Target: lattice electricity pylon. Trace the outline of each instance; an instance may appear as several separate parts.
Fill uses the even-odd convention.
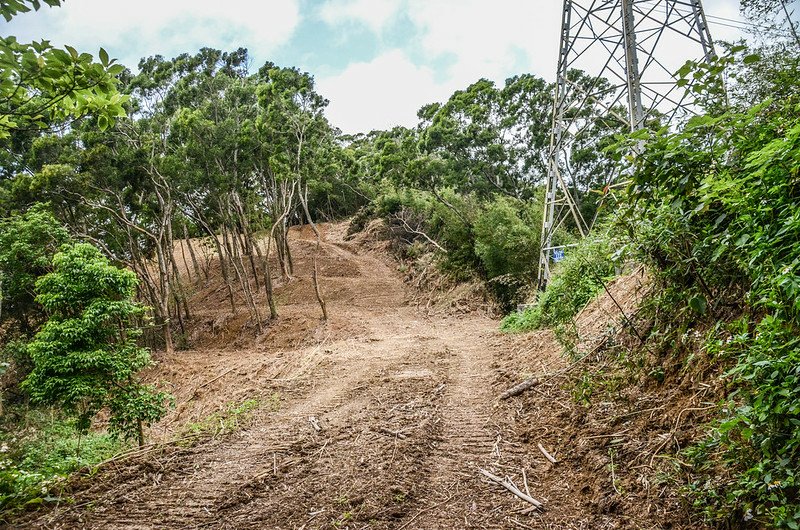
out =
[[[543,221],[539,270],[539,285],[542,289],[550,278],[550,262],[560,247],[553,247],[552,235],[571,215],[581,235],[585,236],[592,226],[583,217],[569,190],[569,175],[565,174],[564,155],[571,139],[591,123],[580,123],[581,109],[591,104],[611,117],[616,117],[633,131],[643,127],[646,121],[657,118],[663,124],[694,113],[695,102],[688,87],[678,87],[676,73],[687,60],[709,60],[715,55],[701,0],[590,0],[576,1],[564,0],[562,22]],[[594,79],[587,87],[577,83],[569,73],[575,69],[581,70]]]

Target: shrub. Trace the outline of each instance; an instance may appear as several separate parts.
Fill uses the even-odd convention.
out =
[[[74,421],[62,417],[53,409],[30,409],[21,405],[6,413],[6,418],[14,417],[13,422],[0,425],[0,513],[16,511],[25,507],[58,500],[60,486],[69,474],[85,467],[94,465],[113,456],[124,449],[125,445],[104,433],[84,433],[77,429]]]
[[[800,452],[800,282],[800,104],[792,100],[778,104],[771,102],[749,110],[694,118],[679,132],[642,133],[632,141],[646,140],[629,191],[634,206],[628,213],[635,245],[670,294],[672,318],[716,319],[742,315],[729,326],[728,334],[709,340],[707,350],[735,365],[724,377],[730,389],[724,415],[711,431],[706,442],[693,448],[696,466],[691,488],[711,521],[719,523],[746,518],[777,527],[798,528],[800,509],[798,476]],[[722,469],[724,480],[715,476]]]
[[[52,258],[61,245],[69,241],[69,236],[66,230],[46,209],[44,205],[34,205],[27,213],[0,220],[0,291],[2,311],[0,319],[14,318],[20,325],[24,334],[29,334],[41,319],[41,311],[34,299],[34,285],[38,277],[46,273],[50,268]]]
[[[506,308],[510,307],[524,299],[535,278],[539,254],[541,232],[539,226],[541,215],[541,205],[528,204],[505,197],[498,197],[485,205],[474,223],[475,252],[497,297]]]
[[[65,248],[53,258],[53,271],[36,281],[37,301],[45,308],[49,318],[27,347],[33,363],[33,369],[22,385],[34,403],[63,406],[64,410],[76,416],[78,429],[87,432],[96,413],[106,406],[111,407],[110,427],[112,434],[138,439],[140,444],[144,444],[142,428],[161,417],[165,413],[164,402],[167,396],[138,381],[135,374],[150,363],[149,352],[135,343],[141,331],[134,325],[134,319],[143,315],[144,309],[133,300],[138,279],[133,272],[115,267],[92,246],[87,244],[74,244]]]
[[[540,293],[534,305],[522,311],[509,314],[501,323],[501,330],[512,332],[527,331],[549,326],[555,326],[568,322],[602,289],[603,283],[613,277],[615,270],[615,263],[614,248],[620,245],[611,238],[608,230],[599,229],[573,247],[567,248],[564,259],[552,268],[552,277],[544,291]]]

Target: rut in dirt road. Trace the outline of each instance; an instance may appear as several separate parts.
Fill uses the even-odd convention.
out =
[[[292,234],[298,277],[278,291],[284,316],[259,348],[178,352],[174,357],[161,359],[160,372],[172,379],[179,403],[174,415],[164,421],[163,431],[176,434],[189,419],[202,418],[209,403],[236,403],[257,400],[260,405],[231,433],[208,438],[186,447],[174,444],[104,467],[96,476],[78,483],[72,495],[74,502],[20,522],[22,526],[58,528],[507,528],[525,504],[478,475],[479,468],[515,475],[529,463],[513,437],[507,413],[495,408],[495,360],[509,351],[512,340],[499,334],[496,321],[478,315],[428,316],[406,303],[409,294],[392,263],[383,256],[359,252],[342,240],[343,225],[323,226],[326,237],[320,263],[322,288],[332,317],[326,326],[317,323],[297,347],[269,348],[291,331],[291,321],[305,322],[318,311],[308,275],[313,242],[305,233]],[[193,369],[192,382],[180,377]]]

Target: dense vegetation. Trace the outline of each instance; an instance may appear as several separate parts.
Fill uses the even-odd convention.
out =
[[[98,61],[71,48],[55,49],[46,42],[25,44],[5,36],[0,43],[0,292],[0,370],[4,371],[0,388],[0,510],[43,501],[61,476],[114,454],[130,439],[144,445],[147,427],[165,415],[170,397],[140,378],[154,348],[170,351],[186,345],[193,286],[218,273],[232,314],[241,295],[255,335],[264,332],[281,311],[272,291],[273,279],[294,274],[287,232],[292,224],[350,217],[353,233],[380,219],[401,260],[431,264],[448,282],[480,282],[505,312],[526,301],[527,310],[509,313],[501,326],[510,332],[567,325],[616,273],[634,260],[647,266],[656,285],[648,344],[674,351],[687,366],[701,357],[716,366],[728,390],[706,440],[685,450],[692,469],[684,486],[710,523],[720,524],[745,519],[779,527],[800,528],[797,466],[800,456],[800,106],[797,42],[773,40],[752,51],[737,47],[711,64],[688,64],[682,72],[705,97],[706,111],[678,128],[652,128],[625,137],[626,124],[591,105],[585,106],[562,168],[584,217],[600,219],[596,232],[581,241],[567,223],[556,232],[553,243],[571,245],[546,290],[537,294],[535,283],[554,86],[530,74],[511,77],[500,87],[485,78],[418,112],[418,126],[345,136],[325,118],[326,99],[316,91],[312,75],[268,62],[251,72],[247,50],[221,51],[206,48],[170,59],[158,56],[141,59],[137,74],[116,64],[101,49]],[[600,203],[598,192],[621,164],[631,169],[629,188]],[[749,1],[742,6],[762,21],[774,16],[783,3]],[[679,336],[698,330],[708,337],[701,353],[681,351]],[[3,2],[4,18],[41,5],[37,0]],[[179,241],[200,237],[211,251],[204,257]],[[574,70],[571,83],[598,88],[597,81]],[[719,79],[723,71],[732,81],[723,93]],[[94,425],[103,410],[108,420]]]
[[[796,81],[785,99],[724,108],[692,119],[680,132],[657,131],[644,134],[646,150],[637,158],[630,191],[629,208],[624,214],[638,255],[650,265],[663,289],[657,294],[659,306],[679,309],[656,331],[665,334],[659,340],[673,340],[672,334],[694,327],[712,326],[704,352],[712,361],[731,368],[723,375],[730,389],[719,424],[713,427],[706,442],[690,451],[697,470],[691,487],[699,497],[697,502],[712,520],[746,517],[788,528],[798,528],[800,506],[797,500],[797,466],[800,444],[800,394],[798,360],[800,329],[800,172],[800,95]],[[783,71],[780,76],[797,75],[797,62],[793,71]]]

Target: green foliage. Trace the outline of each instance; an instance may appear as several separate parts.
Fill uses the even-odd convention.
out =
[[[41,8],[42,3],[43,3],[51,7],[61,6],[61,0],[3,0],[0,4],[0,13],[5,19],[8,22],[15,16],[20,13],[30,12],[31,9],[38,10]]]
[[[25,213],[0,220],[0,294],[2,298],[2,312],[0,319],[14,318],[19,322],[24,331],[29,331],[40,317],[40,311],[34,300],[34,286],[37,278],[47,272],[50,268],[52,257],[61,245],[69,241],[70,237],[66,230],[47,210],[44,205],[36,205]]]
[[[371,214],[383,217],[387,220],[394,235],[403,242],[402,250],[409,259],[408,251],[417,248],[412,244],[427,245],[425,238],[408,230],[409,225],[417,226],[445,250],[438,252],[437,265],[440,271],[459,281],[481,278],[487,281],[498,302],[505,307],[511,307],[527,295],[536,274],[540,233],[541,205],[499,195],[484,197],[473,195],[462,195],[451,189],[444,189],[435,193],[410,189],[399,191],[390,186],[381,189],[372,206]],[[561,229],[555,236],[555,241],[565,241],[569,236]],[[366,213],[362,213],[356,222],[364,226]]]
[[[96,433],[83,433],[76,428],[73,421],[62,418],[52,410],[18,407],[6,411],[6,421],[0,425],[0,516],[12,513],[26,507],[60,500],[60,488],[69,474],[75,471],[101,462],[124,450],[125,445],[106,434]]]
[[[14,36],[0,37],[0,140],[9,138],[14,130],[47,128],[56,123],[90,114],[97,115],[97,128],[104,130],[114,123],[115,119],[126,115],[123,105],[128,99],[117,91],[115,77],[124,71],[124,67],[115,64],[102,48],[99,53],[100,62],[94,63],[91,55],[78,52],[68,45],[63,49],[55,48],[46,40],[29,43],[19,43]],[[38,10],[41,4],[39,0],[4,0],[0,8],[0,13],[8,21],[17,13],[30,11],[31,7]],[[60,6],[60,0],[43,0],[48,6]]]
[[[503,319],[500,329],[511,332],[528,331],[549,326],[556,326],[567,323],[602,289],[603,283],[613,277],[615,270],[615,263],[620,257],[614,254],[619,245],[614,243],[609,232],[600,229],[581,241],[574,247],[566,248],[565,258],[552,269],[552,277],[544,291],[540,293],[534,305],[521,312],[512,313]]]
[[[140,332],[133,321],[143,315],[144,309],[132,300],[138,280],[133,272],[115,267],[91,245],[75,244],[64,248],[53,259],[53,271],[36,281],[37,300],[45,309],[49,318],[27,347],[35,368],[22,384],[34,403],[59,405],[77,417],[79,430],[88,431],[93,417],[106,405],[111,409],[111,432],[127,439],[137,436],[142,444],[141,428],[160,418],[165,411],[163,404],[167,396],[137,382],[134,375],[150,363],[149,352],[135,344]]]
[[[538,263],[540,243],[540,230],[538,226],[542,213],[540,202],[528,204],[501,196],[486,205],[474,222],[475,252],[482,264],[488,278],[492,279],[504,276],[523,277],[531,275],[532,263]]]
[[[782,102],[770,101],[743,111],[732,110],[694,118],[679,132],[661,131],[648,134],[644,150],[637,158],[629,193],[632,205],[627,213],[635,249],[651,265],[669,303],[670,320],[691,323],[740,315],[724,337],[710,340],[706,350],[719,359],[727,360],[735,366],[724,376],[731,388],[725,415],[703,446],[694,448],[698,464],[691,489],[698,497],[698,503],[710,506],[705,513],[716,522],[747,517],[775,527],[796,528],[800,509],[797,478],[800,454],[800,270],[800,105],[795,97]],[[713,476],[724,468],[724,480]]]

